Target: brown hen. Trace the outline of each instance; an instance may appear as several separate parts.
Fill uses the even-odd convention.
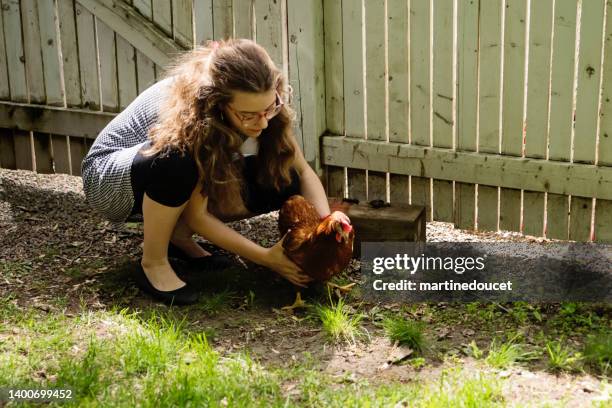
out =
[[[279,229],[281,236],[286,234],[283,244],[285,254],[309,276],[320,282],[326,282],[346,268],[352,257],[353,251],[354,231],[347,216],[342,212],[337,210],[342,207],[332,207],[332,213],[323,219],[320,218],[314,206],[303,197],[299,195],[293,195],[285,202],[279,213]],[[305,306],[298,290],[295,303],[282,309],[292,309]],[[355,284],[339,287],[328,282],[330,286],[346,291]]]

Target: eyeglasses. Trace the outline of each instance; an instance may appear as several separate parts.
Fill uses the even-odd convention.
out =
[[[262,116],[269,120],[273,118],[279,114],[284,104],[278,92],[276,92],[276,96],[275,105],[265,111],[261,112],[250,112],[246,113],[237,111],[227,105],[228,109],[232,111],[242,123],[245,128],[250,127],[257,126]]]

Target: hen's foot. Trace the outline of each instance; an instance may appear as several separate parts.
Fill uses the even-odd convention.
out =
[[[334,291],[338,297],[340,297],[349,293],[352,289],[352,287],[356,285],[356,283],[352,283],[345,285],[341,286],[330,282],[326,282],[331,291]]]
[[[294,310],[300,308],[306,308],[307,304],[301,299],[301,293],[297,291],[295,302],[291,305],[282,307],[281,310],[287,311],[293,313]]]

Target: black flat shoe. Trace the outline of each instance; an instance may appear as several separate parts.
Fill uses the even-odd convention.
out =
[[[180,288],[170,291],[160,291],[153,286],[146,275],[141,265],[138,265],[136,273],[134,277],[136,282],[140,289],[147,293],[156,299],[171,305],[185,305],[197,303],[199,295],[198,292],[193,289],[191,285],[187,284]]]
[[[175,245],[170,242],[168,248],[168,257],[179,259],[187,263],[190,268],[202,270],[220,270],[227,269],[235,263],[228,256],[216,254],[212,254],[208,256],[194,258],[190,257]],[[199,241],[197,244],[205,250],[211,252],[209,247]]]

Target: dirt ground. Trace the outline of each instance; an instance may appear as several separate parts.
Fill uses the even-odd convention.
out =
[[[473,340],[484,347],[494,334],[483,330],[474,322],[458,313],[453,314],[457,319],[450,321],[446,318],[450,304],[416,305],[408,311],[398,305],[381,306],[364,304],[355,293],[349,299],[349,306],[366,314],[363,324],[368,337],[353,344],[333,344],[326,339],[320,325],[311,313],[288,314],[279,308],[292,302],[295,293],[293,287],[270,271],[235,257],[235,266],[227,270],[211,272],[204,278],[178,261],[174,262],[175,267],[187,281],[201,281],[203,301],[197,305],[176,309],[177,315],[184,317],[189,329],[206,331],[216,350],[222,353],[246,350],[265,365],[280,366],[297,361],[307,361],[332,375],[371,379],[373,383],[390,381],[411,382],[436,376],[448,365],[458,361],[465,367],[483,370],[482,366],[462,352],[466,344]],[[153,302],[139,291],[130,277],[141,255],[142,226],[135,223],[113,224],[96,215],[85,202],[80,178],[66,175],[41,175],[29,172],[0,169],[0,261],[2,265],[0,280],[0,296],[21,308],[33,307],[45,312],[75,315],[86,309],[127,308],[145,313],[155,310],[168,311],[168,307]],[[507,400],[515,404],[550,401],[552,405],[562,400],[570,406],[583,406],[592,400],[609,400],[610,387],[605,379],[586,373],[554,375],[535,364],[528,367],[517,366],[497,373],[505,380]],[[436,350],[425,355],[426,363],[423,367],[387,363],[398,351],[384,336],[376,314],[387,309],[428,322],[427,333]],[[449,224],[428,222],[427,241],[543,241],[513,233],[473,233],[456,230]],[[232,228],[263,246],[270,246],[278,240],[276,212],[229,224]],[[326,302],[326,294],[320,286],[306,291],[303,296],[312,303]],[[343,280],[359,282],[359,261],[353,261]],[[100,335],[104,335],[104,327],[100,327]]]

